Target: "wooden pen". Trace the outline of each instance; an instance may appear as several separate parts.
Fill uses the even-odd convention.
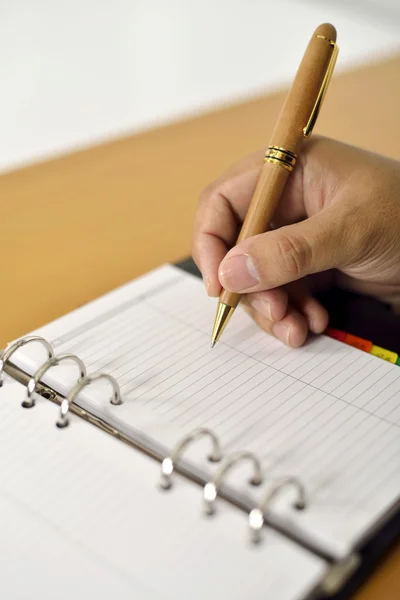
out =
[[[322,24],[315,31],[308,45],[291,88],[284,104],[272,135],[270,144],[265,153],[264,161],[249,208],[236,243],[266,231],[273,215],[288,178],[294,167],[303,141],[310,136],[327,89],[336,61],[338,50],[336,43],[336,30],[331,24]],[[240,294],[223,289],[220,296],[211,339],[212,348],[219,339],[240,300]]]

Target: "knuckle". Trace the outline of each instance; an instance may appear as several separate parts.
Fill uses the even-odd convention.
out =
[[[207,205],[213,198],[217,189],[217,181],[213,181],[203,189],[200,195],[199,202],[200,205]]]
[[[312,248],[308,241],[305,237],[286,233],[281,230],[277,239],[277,244],[276,248],[278,264],[279,268],[286,273],[292,279],[298,279],[308,273],[310,265],[312,264]]]
[[[198,208],[197,217],[203,220],[207,220],[214,222],[220,219],[221,213],[224,214],[225,206],[226,202],[224,198],[220,193],[220,188],[215,182],[206,187],[201,194]]]
[[[348,257],[343,266],[350,266],[351,264],[363,262],[370,259],[370,255],[375,253],[382,240],[382,232],[386,229],[380,226],[380,218],[378,213],[375,219],[370,219],[367,211],[366,213],[363,207],[354,207],[348,214],[346,220],[346,229],[347,233],[343,242],[349,247]]]

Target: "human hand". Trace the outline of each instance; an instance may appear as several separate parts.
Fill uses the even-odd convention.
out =
[[[241,301],[258,324],[290,346],[296,347],[304,344],[308,330],[319,334],[327,327],[328,315],[312,294],[319,286],[335,282],[342,287],[378,297],[400,307],[400,163],[330,139],[315,136],[304,144],[295,168],[290,176],[268,232],[253,237],[234,245],[253,193],[263,159],[263,151],[242,160],[203,191],[195,218],[192,255],[201,272],[209,295],[218,296],[222,287],[243,294]]]

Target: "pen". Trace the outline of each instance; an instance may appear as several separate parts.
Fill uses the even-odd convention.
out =
[[[322,24],[315,31],[307,47],[293,83],[282,109],[264,157],[264,161],[251,202],[236,243],[266,231],[288,178],[295,165],[302,142],[310,136],[315,123],[335,66],[338,50],[336,43],[336,29],[330,24]],[[211,338],[212,348],[220,337],[240,300],[240,294],[223,289],[220,295]]]

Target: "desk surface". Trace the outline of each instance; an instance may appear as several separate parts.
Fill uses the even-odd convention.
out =
[[[2,232],[0,243],[2,291],[0,301],[0,347],[13,338],[22,335],[154,267],[187,256],[190,251],[192,219],[200,191],[239,157],[266,145],[284,97],[282,92],[200,117],[11,173],[0,177],[1,218]],[[400,159],[400,120],[398,114],[400,103],[400,55],[388,61],[334,78],[315,131]],[[400,546],[357,595],[357,600],[397,600],[400,596]]]

